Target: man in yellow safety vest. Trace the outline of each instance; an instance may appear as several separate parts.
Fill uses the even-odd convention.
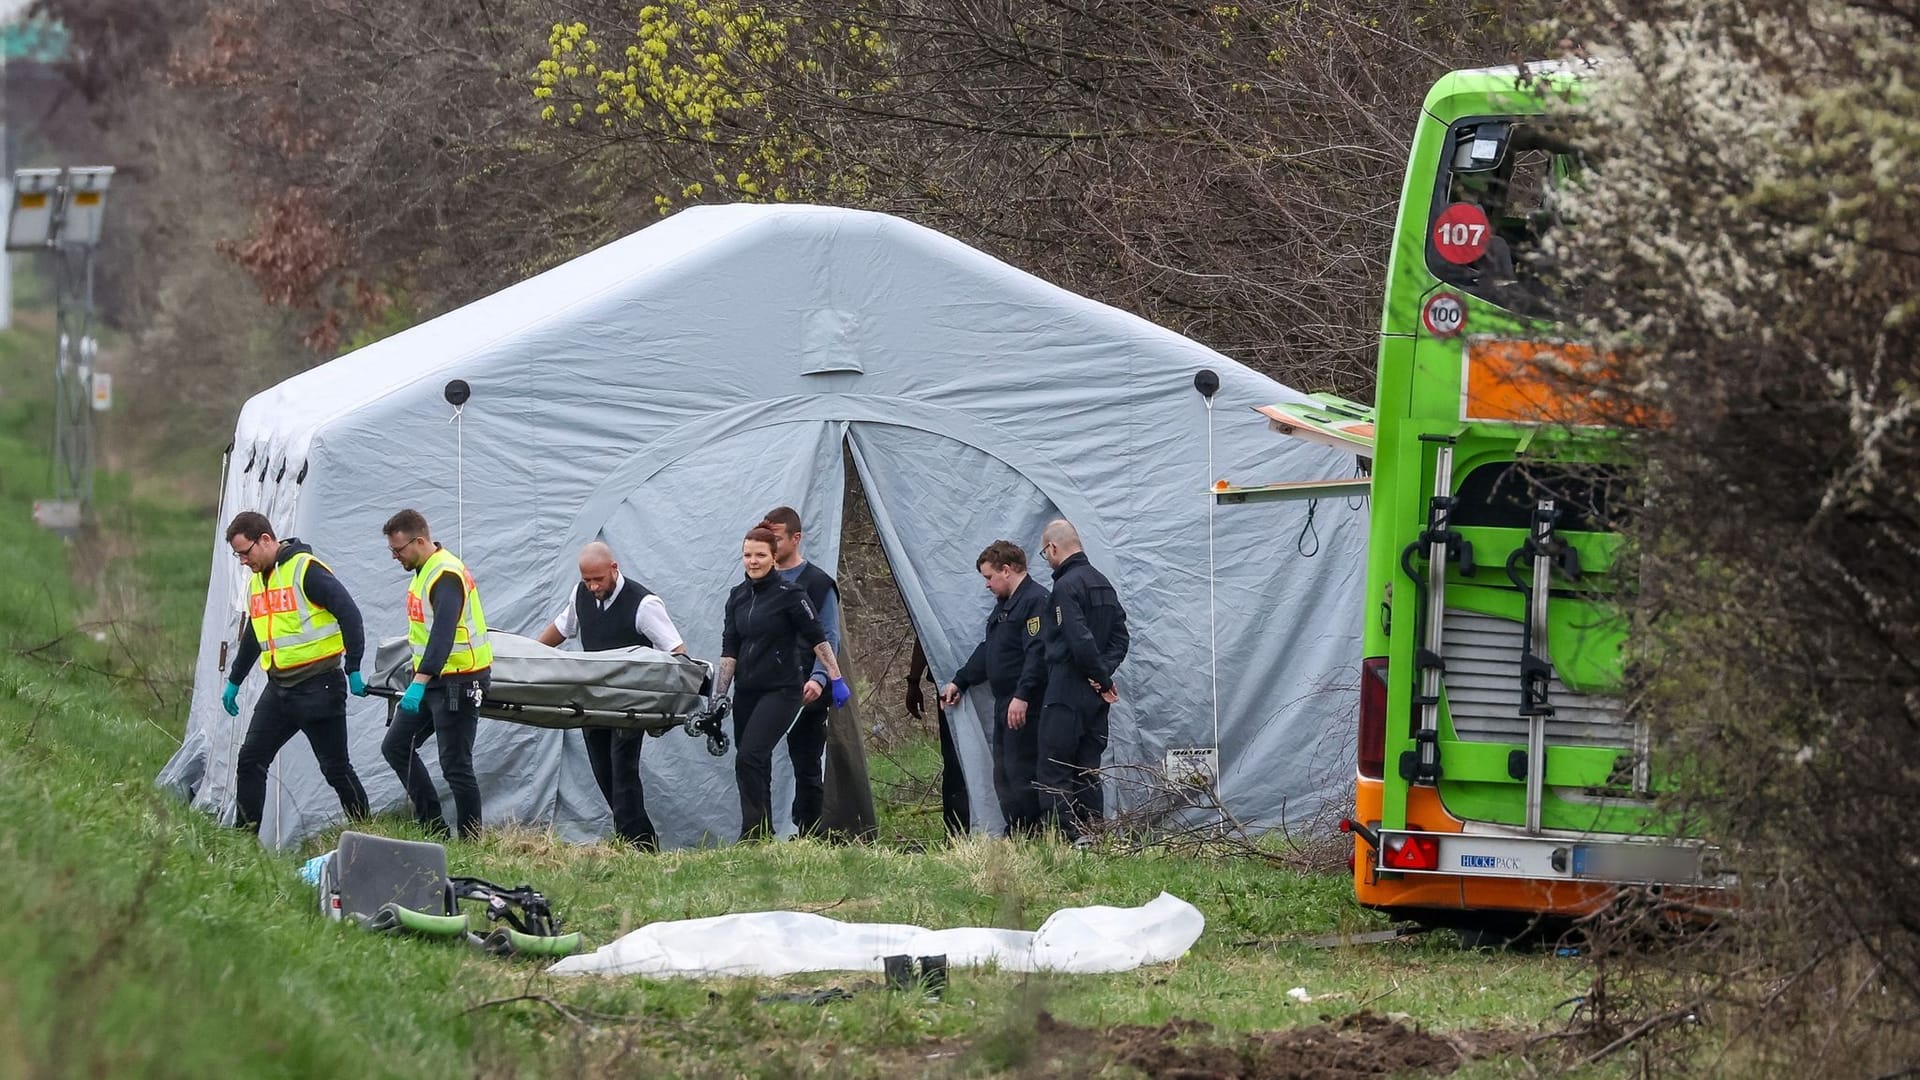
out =
[[[431,829],[444,832],[445,824],[438,795],[417,752],[430,735],[435,738],[441,770],[454,799],[459,834],[467,839],[477,835],[482,825],[482,800],[472,760],[480,702],[490,681],[492,654],[482,604],[472,575],[461,560],[432,540],[427,521],[419,512],[408,508],[392,516],[382,528],[392,557],[413,574],[407,596],[409,638],[416,671],[382,745],[383,755],[404,783],[418,820]]]
[[[236,826],[256,830],[261,822],[270,763],[295,734],[304,732],[325,780],[333,787],[348,818],[368,816],[367,796],[349,758],[346,727],[346,692],[365,693],[359,669],[365,644],[361,616],[347,589],[307,545],[294,538],[278,539],[265,515],[250,510],[238,514],[226,528],[226,540],[236,558],[250,570],[249,613],[221,701],[228,715],[238,716],[238,692],[256,659],[267,674],[267,684],[256,704],[237,759]]]

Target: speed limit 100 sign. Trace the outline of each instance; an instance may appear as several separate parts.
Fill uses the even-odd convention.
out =
[[[1429,298],[1423,307],[1422,321],[1425,328],[1432,336],[1442,338],[1451,337],[1461,332],[1464,327],[1466,312],[1463,301],[1458,295],[1447,292],[1439,292]]]
[[[1437,254],[1448,263],[1464,266],[1473,263],[1485,254],[1491,238],[1491,225],[1485,211],[1475,204],[1460,202],[1449,205],[1435,221],[1432,236],[1433,245]]]

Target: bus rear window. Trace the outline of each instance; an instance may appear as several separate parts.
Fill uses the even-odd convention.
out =
[[[1438,278],[1521,314],[1542,315],[1549,313],[1548,292],[1540,277],[1541,240],[1558,221],[1555,194],[1579,171],[1579,154],[1540,125],[1508,119],[1475,119],[1458,122],[1449,130],[1447,147],[1436,183],[1426,250],[1428,266]]]

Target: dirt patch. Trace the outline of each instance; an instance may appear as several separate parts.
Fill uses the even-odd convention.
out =
[[[1446,1075],[1471,1059],[1501,1056],[1517,1048],[1524,1037],[1507,1032],[1432,1033],[1377,1014],[1362,1013],[1307,1027],[1214,1039],[1212,1025],[1199,1021],[1177,1019],[1157,1026],[1119,1025],[1101,1031],[1069,1025],[1044,1013],[1039,1017],[1037,1033],[1054,1065],[1078,1059],[1090,1075],[1106,1063],[1122,1065],[1163,1080],[1355,1080],[1396,1075]],[[1081,1075],[1080,1068],[1055,1075]]]

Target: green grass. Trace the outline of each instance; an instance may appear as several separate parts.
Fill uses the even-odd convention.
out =
[[[506,1076],[590,1072],[654,1075],[1136,1074],[1103,1065],[1035,1027],[1039,1010],[1088,1029],[1199,1017],[1216,1030],[1183,1038],[1205,1042],[1367,1010],[1404,1013],[1435,1029],[1538,1029],[1587,979],[1577,961],[1457,951],[1445,934],[1369,948],[1315,949],[1289,938],[1382,924],[1352,904],[1344,877],[1281,872],[1258,860],[1077,853],[1056,844],[943,840],[937,808],[937,747],[928,741],[873,761],[885,837],[928,848],[790,843],[640,856],[604,846],[568,847],[541,833],[508,830],[449,850],[456,871],[537,884],[595,945],[646,922],[773,908],[808,910],[843,919],[1033,927],[1062,905],[1143,903],[1165,889],[1201,907],[1209,927],[1189,956],[1176,963],[1110,976],[1052,977],[958,970],[938,1004],[875,990],[826,1007],[755,1002],[770,990],[856,986],[877,976],[849,973],[770,980],[563,979],[433,942],[385,938],[321,920],[296,871],[303,856],[330,846],[323,836],[299,852],[273,853],[155,791],[151,778],[177,746],[207,571],[208,511],[140,501],[126,477],[102,477],[97,531],[72,546],[33,527],[28,511],[47,474],[32,375],[47,343],[27,330],[0,335],[0,681],[0,937],[0,1076]],[[1482,1060],[1472,1076],[1520,1075],[1519,1063]],[[411,825],[386,820],[377,829],[412,836]]]
[[[878,835],[885,841],[900,845],[933,847],[945,841],[946,833],[940,806],[941,755],[937,735],[890,746],[869,746],[868,753],[870,780],[875,799]]]

